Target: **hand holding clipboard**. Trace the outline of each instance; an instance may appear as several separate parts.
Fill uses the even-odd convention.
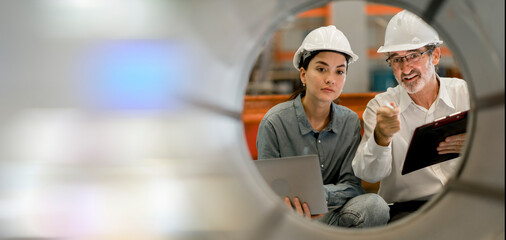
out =
[[[466,137],[466,133],[460,133],[462,134],[453,135],[448,137],[443,141],[440,143],[437,149],[440,155],[444,154],[453,153],[460,153],[463,146],[465,142]]]
[[[431,165],[439,163],[455,158],[459,156],[460,149],[465,140],[465,134],[467,126],[467,117],[468,111],[465,111],[456,113],[421,126],[415,129],[406,157],[401,174],[403,175]],[[443,150],[440,152],[437,150]]]

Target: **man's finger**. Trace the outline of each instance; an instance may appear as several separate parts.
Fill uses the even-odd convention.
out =
[[[450,150],[446,150],[438,151],[438,154],[441,155],[452,153],[459,153],[459,155],[461,151],[459,150],[454,149]]]
[[[458,140],[459,141],[444,141],[439,144],[439,147],[456,146],[463,146],[465,142],[466,141],[462,141]]]
[[[392,110],[385,107],[378,111],[378,115],[385,118],[395,118],[400,113],[396,110]]]
[[[453,135],[446,138],[445,140],[446,142],[459,141],[465,141],[466,137],[466,134],[464,133],[461,134]]]
[[[443,155],[441,154],[454,153],[460,153],[462,149],[462,146],[460,145],[450,145],[448,146],[441,146],[437,148],[438,154]]]

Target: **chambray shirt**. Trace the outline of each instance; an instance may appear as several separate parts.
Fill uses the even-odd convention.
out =
[[[258,159],[263,159],[307,155],[316,154],[319,158],[327,202],[329,207],[340,207],[345,204],[347,200],[358,195],[365,193],[361,185],[361,180],[355,176],[351,164],[361,139],[361,125],[357,114],[348,108],[332,103],[331,108],[331,119],[326,127],[320,132],[313,129],[307,118],[299,95],[293,100],[281,103],[275,106],[268,111],[260,123],[257,138]]]

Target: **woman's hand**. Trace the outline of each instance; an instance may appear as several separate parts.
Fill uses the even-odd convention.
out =
[[[315,219],[319,218],[323,216],[323,214],[311,215],[309,207],[307,203],[305,202],[301,204],[300,200],[298,197],[294,197],[293,202],[293,206],[291,200],[289,197],[285,197],[284,200],[285,205],[286,205],[291,208],[294,208],[298,214],[308,219]]]

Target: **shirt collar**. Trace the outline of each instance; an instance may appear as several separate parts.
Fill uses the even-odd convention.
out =
[[[301,94],[299,94],[294,100],[294,104],[296,116],[299,127],[300,132],[303,136],[304,135],[312,131],[313,130],[308,120],[303,107],[301,99]]]
[[[447,106],[455,110],[455,107],[453,103],[452,102],[447,90],[447,81],[441,81],[441,80],[437,74],[436,76],[440,84],[438,96]]]
[[[294,104],[296,116],[298,121],[299,129],[301,134],[304,135],[314,131],[311,125],[308,120],[303,107],[301,99],[301,95],[299,94],[294,100]],[[324,129],[325,130],[333,130],[335,133],[338,128],[339,123],[338,123],[337,119],[334,119],[334,113],[336,105],[333,101],[332,106],[330,111],[330,115],[331,117],[330,121]],[[330,129],[326,128],[331,125]]]
[[[440,77],[436,74],[436,78],[439,83],[439,89],[438,96],[437,98],[441,100],[443,102],[449,107],[453,109],[455,109],[455,108],[451,100],[447,91],[447,82],[445,81],[441,81]],[[404,88],[404,87],[400,86],[400,104],[399,102],[400,111],[402,112],[408,108],[410,104],[415,104]]]

